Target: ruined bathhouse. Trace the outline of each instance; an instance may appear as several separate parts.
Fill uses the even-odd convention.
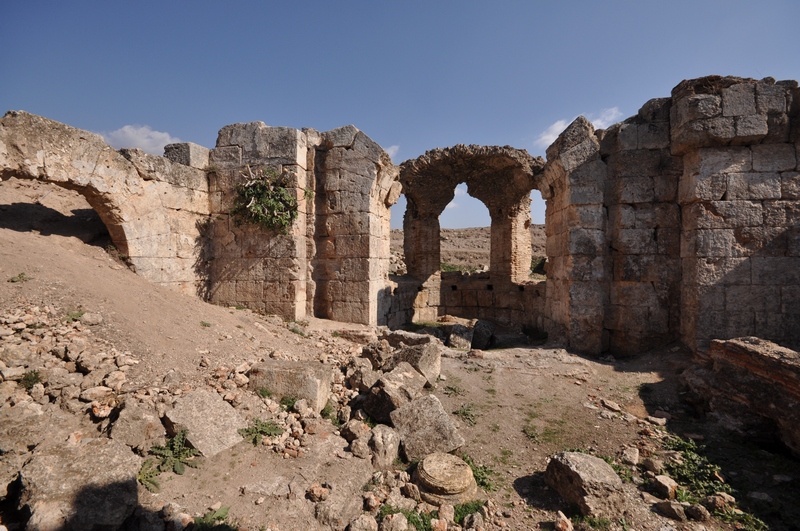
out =
[[[396,167],[382,148],[351,125],[326,132],[267,126],[261,122],[225,126],[212,150],[188,143],[168,145],[162,158],[134,149],[113,150],[97,135],[23,112],[8,112],[0,122],[0,176],[43,180],[81,192],[102,218],[117,248],[128,257],[136,272],[154,282],[226,305],[240,305],[298,320],[306,316],[393,327],[446,314],[537,326],[580,352],[634,352],[677,339],[694,348],[705,348],[711,339],[755,335],[795,349],[800,347],[800,93],[797,82],[711,76],[679,83],[668,98],[650,99],[634,117],[597,132],[583,116],[576,119],[547,150],[547,161],[511,147],[458,146],[434,150]],[[490,272],[473,275],[440,273],[439,216],[461,182],[488,207],[492,220]],[[229,214],[237,183],[244,182],[247,168],[272,168],[287,175],[299,203],[299,215],[286,234],[234,223]],[[530,192],[536,188],[546,201],[547,281],[530,282]],[[409,202],[404,221],[407,276],[389,278],[389,208],[403,192]]]

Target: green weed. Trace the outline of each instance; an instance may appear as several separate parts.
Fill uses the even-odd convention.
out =
[[[25,389],[29,391],[33,388],[33,386],[42,381],[40,374],[37,370],[32,370],[24,373],[20,381],[20,385]]]
[[[461,418],[467,425],[471,426],[475,426],[477,422],[477,415],[473,408],[473,404],[464,404],[454,411],[453,413]]]
[[[200,321],[200,325],[203,327],[210,327],[213,325],[209,322],[203,321]]]
[[[254,417],[252,426],[245,428],[239,429],[238,432],[244,439],[251,442],[254,446],[260,444],[262,441],[264,436],[271,437],[283,434],[283,429],[278,426],[272,421],[262,421]]]
[[[193,530],[197,531],[238,531],[238,526],[233,526],[226,523],[230,507],[222,507],[215,511],[209,511],[200,517],[195,517]]]
[[[257,390],[257,394],[262,398],[269,398],[273,396],[273,393],[267,388],[260,388]]]
[[[291,411],[294,407],[294,406],[297,401],[297,397],[289,396],[285,396],[280,399],[280,406],[286,411]]]
[[[387,504],[381,507],[376,519],[380,522],[387,516],[393,514],[402,513],[406,518],[409,524],[419,531],[429,531],[432,529],[431,520],[438,517],[438,511],[433,511],[429,513],[420,513],[413,511],[403,510]]]
[[[180,475],[184,474],[185,470],[185,466],[197,467],[199,463],[193,459],[200,454],[197,450],[186,446],[186,437],[188,432],[182,429],[163,446],[154,446],[150,448],[149,453],[159,458],[160,462],[157,469],[162,472],[171,470]]]
[[[23,272],[24,273],[19,273],[19,274],[8,279],[7,278],[7,282],[14,283],[26,282],[32,279],[32,278],[28,276]]]
[[[155,493],[160,492],[160,484],[157,477],[160,475],[160,470],[158,469],[156,459],[148,458],[143,463],[137,475],[137,481],[145,487],[149,491]]]
[[[485,502],[479,501],[466,502],[468,503],[460,504],[455,506],[455,515],[454,519],[457,524],[462,525],[465,517],[471,514],[476,513],[480,511]]]
[[[460,457],[469,465],[473,472],[477,485],[487,491],[491,491],[496,490],[496,485],[491,480],[490,476],[495,474],[494,470],[487,466],[476,464],[474,460],[467,454],[462,454]]]

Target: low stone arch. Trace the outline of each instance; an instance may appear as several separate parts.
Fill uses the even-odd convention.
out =
[[[102,136],[22,111],[9,111],[0,121],[0,180],[14,178],[44,181],[80,193],[101,218],[120,254],[126,255],[137,273],[151,281],[194,295],[204,280],[198,270],[202,224],[209,214],[208,182],[204,171],[172,162],[165,158],[147,154],[137,149],[116,150],[106,144]]]
[[[544,161],[541,157],[533,157],[525,151],[507,146],[459,145],[453,147],[430,150],[419,158],[407,161],[401,165],[400,178],[407,201],[407,209],[404,218],[404,250],[409,274],[423,283],[438,271],[440,266],[439,228],[439,216],[454,197],[455,186],[466,182],[469,195],[482,201],[489,211],[492,221],[490,271],[493,277],[501,281],[518,282],[527,279],[530,265],[530,192],[541,186]]]

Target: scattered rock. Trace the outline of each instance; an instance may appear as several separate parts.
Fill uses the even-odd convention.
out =
[[[369,445],[372,451],[372,462],[374,467],[380,470],[388,469],[393,466],[394,462],[398,458],[401,439],[399,433],[391,427],[382,424],[375,427],[369,440]]]
[[[111,427],[110,438],[120,441],[142,454],[155,444],[161,444],[166,432],[155,410],[131,401],[126,401],[117,419]]]
[[[624,464],[635,466],[639,463],[639,457],[640,453],[638,448],[634,447],[630,447],[624,449],[621,456],[621,462]]]
[[[664,499],[671,500],[675,499],[676,492],[679,485],[670,477],[663,475],[656,475],[652,482],[652,485],[657,495]]]
[[[347,528],[348,531],[378,531],[378,526],[377,522],[373,516],[368,514],[363,514],[357,518],[350,523]]]
[[[80,318],[80,322],[88,326],[95,326],[99,325],[103,323],[103,319],[102,315],[98,313],[94,313],[86,312]]]
[[[655,504],[655,506],[660,513],[669,518],[679,521],[685,521],[687,518],[684,510],[684,506],[679,503],[672,501],[661,501]]]
[[[218,393],[205,390],[198,389],[178,399],[175,403],[173,409],[166,413],[165,420],[167,430],[170,434],[174,434],[184,429],[188,431],[187,442],[204,456],[210,457],[240,442],[242,438],[237,431],[247,426],[246,422],[241,418],[236,410],[226,402]]]
[[[703,505],[697,504],[693,504],[689,506],[684,508],[684,512],[688,518],[698,521],[708,521],[711,517],[710,513]]]
[[[390,422],[390,414],[399,407],[412,401],[420,395],[427,380],[407,362],[400,362],[392,371],[384,375],[371,389],[363,406],[365,411],[374,419],[380,422],[386,423]]]
[[[400,435],[404,454],[408,460],[420,459],[433,452],[452,452],[462,447],[465,441],[458,431],[452,419],[443,408],[438,398],[432,395],[428,395],[415,400],[391,412],[391,420]]]
[[[616,518],[622,512],[624,505],[624,500],[622,492],[622,482],[610,465],[601,459],[590,455],[574,452],[562,452],[553,457],[547,467],[545,474],[545,481],[563,498],[566,503],[573,503],[577,505],[584,516]]]
[[[557,518],[554,524],[555,531],[573,531],[574,528],[572,522],[565,516],[563,512],[559,511],[557,513]]]
[[[308,488],[306,492],[306,496],[313,502],[318,502],[325,501],[328,497],[331,489],[324,487],[319,483],[314,483]]]
[[[273,360],[269,362],[256,365],[250,368],[248,388],[255,391],[266,389],[279,397],[293,397],[307,400],[310,408],[319,413],[326,405],[330,396],[330,390],[332,379],[330,367],[314,362],[279,360]]]

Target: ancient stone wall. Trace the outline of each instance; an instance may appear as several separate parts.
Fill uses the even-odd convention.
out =
[[[117,151],[107,145],[99,135],[84,131],[29,113],[10,111],[0,121],[0,178],[37,179],[80,192],[98,213],[121,255],[126,255],[136,272],[151,281],[194,295],[201,281],[196,273],[200,227],[209,214],[208,186],[205,174],[202,170],[174,163],[167,159],[150,155],[135,149]]]
[[[487,317],[510,323],[522,323],[536,326],[541,314],[535,288],[527,290],[531,260],[530,243],[530,193],[538,185],[544,160],[530,156],[527,152],[509,147],[497,147],[457,145],[451,148],[431,150],[420,158],[406,162],[401,166],[400,179],[408,204],[404,219],[404,247],[408,276],[397,284],[389,310],[388,322],[433,321],[445,313],[466,317]],[[482,278],[440,273],[439,216],[454,197],[456,185],[467,183],[468,194],[482,201],[488,208],[491,219],[490,270]]]
[[[562,332],[572,348],[588,352],[636,352],[678,338],[693,348],[705,348],[713,337],[724,339],[750,333],[792,347],[800,341],[798,226],[798,117],[800,110],[797,82],[710,77],[682,82],[670,97],[651,100],[635,116],[604,131],[595,131],[585,119],[577,118],[548,150],[543,195],[547,200],[548,280],[545,314],[552,331]]]

